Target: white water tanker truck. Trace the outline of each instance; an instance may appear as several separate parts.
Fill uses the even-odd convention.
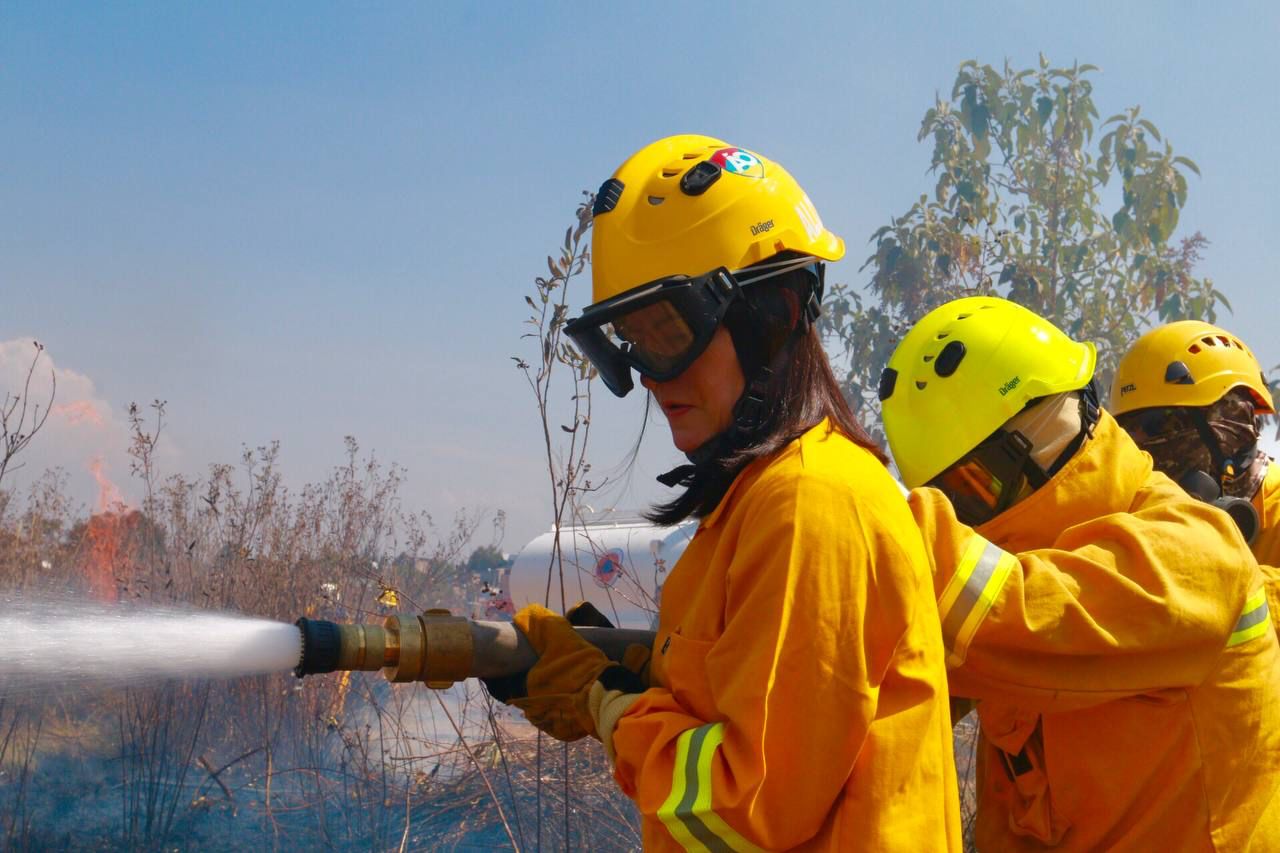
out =
[[[561,611],[579,601],[590,601],[618,627],[654,629],[662,585],[696,530],[696,520],[671,527],[657,527],[637,514],[613,512],[586,515],[578,524],[562,526],[557,537],[554,528],[536,537],[519,551],[510,568],[504,593],[509,593],[514,609],[536,601]],[[563,602],[561,598],[561,564],[563,568]],[[560,558],[557,562],[557,541]]]

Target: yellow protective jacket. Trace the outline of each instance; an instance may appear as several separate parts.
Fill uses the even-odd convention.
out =
[[[1280,849],[1280,656],[1256,563],[1229,516],[1188,496],[1153,465],[1105,412],[1093,437],[1045,487],[976,531],[957,522],[946,499],[932,488],[913,491],[909,502],[935,559],[935,583],[954,694],[977,699],[982,736],[979,744],[977,846],[982,851],[1042,850],[1235,851]]]
[[[1273,622],[1280,628],[1280,464],[1272,460],[1262,483],[1253,499],[1253,504],[1259,515],[1260,525],[1259,535],[1252,546],[1252,550],[1260,565],[1267,583],[1267,596]]]
[[[613,734],[616,781],[639,804],[645,850],[960,850],[960,829],[942,644],[924,547],[899,491],[881,463],[824,422],[770,458],[757,461],[741,473],[717,508],[706,517],[664,586],[650,672],[654,684],[623,715]]]

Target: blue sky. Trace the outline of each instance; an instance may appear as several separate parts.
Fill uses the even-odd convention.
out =
[[[1104,115],[1136,103],[1204,173],[1192,186],[1179,233],[1201,230],[1213,241],[1202,268],[1233,300],[1236,315],[1223,318],[1271,365],[1280,362],[1276,261],[1280,13],[1274,4],[1105,3],[649,4],[67,4],[9,1],[0,10],[0,341],[38,337],[77,393],[93,394],[119,420],[128,401],[168,400],[167,467],[190,474],[278,438],[289,478],[299,485],[338,463],[346,433],[409,471],[405,502],[446,520],[457,506],[508,511],[507,548],[517,548],[548,525],[547,488],[535,407],[509,356],[526,353],[523,296],[566,227],[576,201],[639,145],[674,132],[709,132],[782,161],[809,191],[829,227],[847,239],[852,259],[832,269],[837,280],[858,282],[868,234],[930,186],[927,146],[914,142],[921,115],[966,58],[1031,66],[1041,50],[1054,61],[1099,64],[1095,94]],[[598,469],[619,464],[640,428],[639,394],[623,402],[601,396],[594,425]],[[650,478],[675,458],[658,426],[618,503],[636,507],[660,493]],[[83,459],[94,439],[63,437],[37,460],[64,464],[75,488],[94,492]],[[115,480],[128,479],[117,451],[107,448]]]

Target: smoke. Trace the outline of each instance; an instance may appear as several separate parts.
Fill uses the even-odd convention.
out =
[[[104,474],[104,463],[101,455],[90,460],[88,467],[98,487],[98,494],[96,504],[96,511],[100,513],[112,510],[119,510],[127,507],[124,497],[119,488]]]
[[[19,489],[39,478],[46,470],[61,469],[68,474],[68,487],[72,498],[100,511],[129,505],[125,472],[129,471],[130,428],[123,414],[125,404],[111,405],[87,375],[59,364],[47,348],[39,357],[27,391],[28,411],[49,414],[41,431],[13,463],[3,485],[8,489]],[[31,337],[0,341],[0,397],[22,395],[36,350]],[[13,415],[10,426],[16,427]]]
[[[69,424],[79,424],[84,423],[96,427],[105,427],[105,419],[97,404],[91,400],[78,400],[70,403],[60,403],[53,405],[50,416],[62,418]]]

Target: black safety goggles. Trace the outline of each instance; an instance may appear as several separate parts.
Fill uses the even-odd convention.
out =
[[[615,396],[624,397],[634,386],[631,370],[660,383],[678,377],[704,352],[732,304],[741,297],[742,287],[791,271],[811,267],[817,279],[815,290],[820,299],[822,271],[815,258],[802,257],[740,270],[736,275],[723,267],[695,277],[677,275],[659,279],[587,308],[581,316],[565,324],[565,332],[594,366],[608,388]]]
[[[607,387],[617,396],[624,396],[633,388],[632,369],[657,381],[667,381],[679,375],[705,350],[729,307],[740,295],[739,285],[724,267],[698,277],[674,276],[652,282],[590,307],[582,315],[566,324],[565,331],[596,368]]]
[[[1017,431],[999,430],[927,484],[943,492],[951,502],[960,521],[973,526],[983,524],[1003,512],[1042,483],[1033,482],[1033,475],[1040,470],[1031,461],[1031,443]]]

